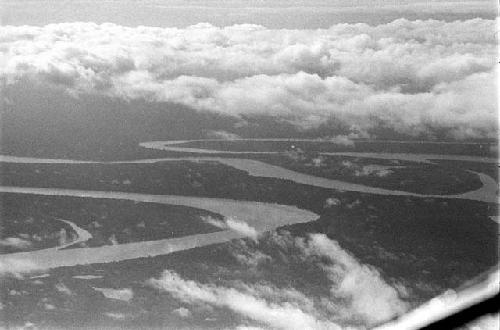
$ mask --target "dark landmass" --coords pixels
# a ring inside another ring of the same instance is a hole
[[[448,167],[452,169],[473,171],[487,174],[498,182],[499,180],[499,165],[495,164],[490,164],[482,163],[467,161],[462,161],[440,160],[433,160],[434,163]]]
[[[242,323],[241,317],[227,310],[214,307],[186,306],[168,294],[160,292],[147,284],[148,279],[159,277],[166,268],[179,273],[183,278],[230,287],[243,283],[268,285],[280,288],[293,288],[317,300],[328,297],[329,282],[316,260],[299,258],[293,240],[315,233],[325,233],[362,263],[375,268],[388,283],[400,283],[409,291],[405,299],[415,306],[448,289],[458,288],[472,278],[495,266],[498,261],[498,224],[488,218],[498,215],[498,205],[466,200],[375,195],[326,189],[276,179],[252,177],[239,170],[213,162],[196,163],[179,161],[165,163],[120,165],[2,164],[1,177],[2,185],[98,190],[224,198],[294,205],[321,215],[317,221],[289,226],[264,234],[257,242],[247,239],[188,250],[167,255],[105,264],[86,265],[53,269],[38,277],[2,276],[0,294],[0,326],[10,328],[32,322],[41,328],[102,327],[139,328],[207,328],[234,327]],[[24,84],[20,86],[9,86],[5,92],[12,103],[2,110],[2,153],[9,155],[90,160],[113,160],[196,155],[145,149],[138,146],[140,142],[158,140],[204,139],[213,130],[223,130],[244,137],[281,137],[314,138],[349,134],[349,128],[329,123],[312,130],[300,131],[289,123],[265,116],[236,118],[190,109],[174,104],[150,103],[145,100],[126,101],[95,95],[70,96],[56,89]],[[218,216],[201,210],[175,206],[117,200],[7,194],[1,194],[2,238],[19,237],[31,242],[25,249],[36,249],[58,245],[63,228],[69,241],[75,236],[70,227],[54,218],[66,219],[89,231],[95,237],[84,244],[92,246],[176,237],[219,230],[201,221],[200,215]],[[498,169],[495,165],[452,161],[438,161],[433,165],[366,159],[325,157],[326,168],[306,165],[321,151],[342,151],[436,153],[495,157],[495,141],[482,141],[478,144],[450,144],[379,142],[357,140],[354,147],[327,144],[293,143],[296,148],[306,150],[304,159],[291,160],[282,157],[246,155],[305,173],[374,186],[432,194],[461,192],[479,187],[477,177],[465,170],[483,172],[498,180]],[[189,145],[228,150],[289,150],[289,143],[238,143],[225,141],[193,143]],[[95,288],[131,288],[135,294],[129,302],[107,298]],[[407,166],[389,169],[392,173],[382,176],[372,174],[356,176],[366,165]],[[376,138],[415,140],[429,137],[408,137],[387,129],[380,128],[370,133]],[[171,312],[180,306],[193,309],[189,320]],[[254,254],[268,256],[250,264],[245,258]],[[446,140],[446,131],[430,133],[438,140]],[[277,237],[287,238],[293,245],[280,245]],[[350,161],[349,170],[340,163]],[[15,252],[11,247],[1,252]],[[95,276],[86,278],[74,278],[83,275]]]
[[[0,199],[1,203],[0,212],[0,241],[5,242],[0,248],[0,254],[35,250],[57,246],[63,238],[63,235],[67,235],[68,240],[72,238],[73,233],[70,226],[63,222],[59,221],[48,215],[37,211],[40,206],[35,200],[14,195],[0,193]],[[10,245],[5,244],[10,242]]]
[[[453,166],[453,162],[438,165],[392,160],[385,160],[339,156],[320,156],[308,153],[299,155],[295,154],[282,156],[274,155],[258,157],[263,161],[295,171],[320,177],[394,190],[406,191],[421,194],[438,195],[457,194],[481,188],[482,184],[477,174],[465,171],[459,167]],[[497,166],[493,164],[484,164],[483,168],[488,168],[491,173]]]
[[[71,246],[75,248],[85,246],[91,247],[114,244],[120,244],[141,241],[149,241],[219,231],[220,229],[201,220],[201,216],[210,216],[218,219],[222,216],[207,211],[183,206],[158,204],[154,203],[139,203],[123,200],[100,199],[59,196],[45,196],[1,193],[0,198],[2,202],[2,237],[23,237],[30,243],[32,248],[22,250],[33,250],[45,247],[51,247],[70,242],[74,239],[76,234],[69,225],[57,220],[62,219],[67,220],[86,230],[94,237],[86,242]],[[14,251],[5,250],[4,254]],[[65,232],[61,233],[63,227]]]
[[[3,164],[0,179],[4,185],[21,186],[33,186],[99,190],[113,190],[162,194],[201,195],[215,189],[226,181],[226,184],[245,186],[247,181],[256,182],[262,179],[249,177],[245,172],[214,162],[195,163],[181,160],[150,164],[21,164],[7,163]],[[451,162],[447,162],[437,165],[385,160],[376,160],[348,157],[319,157],[314,154],[295,157],[276,155],[259,156],[254,158],[295,171],[321,177],[388,189],[406,191],[422,194],[457,194],[481,188],[482,184],[478,176]],[[469,168],[494,173],[497,167],[493,164],[481,164]],[[224,195],[229,198],[235,198],[234,195]],[[391,166],[386,169],[382,166]],[[227,181],[234,178],[233,182]]]
[[[293,246],[283,246],[276,237],[288,237],[292,240],[313,233],[325,233],[356,257],[360,262],[377,268],[388,283],[402,283],[409,292],[407,299],[415,306],[450,288],[458,288],[466,281],[493,267],[497,261],[497,239],[498,225],[487,217],[497,213],[496,206],[474,201],[375,196],[356,193],[337,194],[332,191],[317,191],[314,204],[298,198],[297,205],[306,204],[321,215],[320,220],[309,223],[292,225],[264,235],[256,243],[250,240],[242,240],[174,253],[169,255],[104,264],[58,268],[50,271],[50,277],[30,281],[13,278],[4,279],[5,322],[15,323],[28,318],[37,324],[63,326],[73,324],[89,327],[117,324],[124,328],[136,328],[140,323],[152,327],[211,327],[204,318],[217,317],[217,325],[235,326],[241,321],[238,316],[226,310],[196,310],[188,321],[169,312],[184,305],[168,294],[159,292],[145,282],[151,278],[159,277],[164,269],[177,272],[184,278],[231,287],[238,283],[264,283],[280,288],[291,287],[319,299],[328,295],[328,281],[315,261],[301,259]],[[105,298],[91,287],[132,288],[135,297],[128,303]],[[270,256],[251,266],[237,256],[257,253]],[[131,319],[116,320],[103,315],[107,312],[131,314]],[[338,204],[333,206],[323,205],[326,196],[338,199]],[[57,290],[56,286],[62,283],[70,289],[72,296]],[[42,307],[48,301],[58,307],[54,312],[47,311]],[[72,278],[76,275],[94,275],[100,278],[82,280]],[[288,195],[280,199],[290,202],[294,199]],[[12,289],[21,295],[8,294]]]
[[[177,145],[180,147],[184,147],[208,149],[222,151],[243,151],[250,152],[254,151],[271,152],[284,152],[290,150],[291,146],[309,152],[342,152],[346,151],[367,152],[413,153],[432,154],[467,155],[473,156],[490,157],[497,157],[496,143],[491,141],[486,141],[471,143],[453,142],[449,141],[445,143],[437,143],[433,141],[415,141],[411,142],[412,139],[401,141],[385,141],[353,139],[351,140],[347,139],[344,143],[336,143],[334,138],[331,142],[327,137],[322,141],[286,141],[234,141],[230,140],[210,141],[194,141]]]

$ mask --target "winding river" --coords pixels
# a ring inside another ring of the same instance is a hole
[[[143,202],[187,206],[207,210],[228,217],[235,218],[246,223],[261,233],[284,225],[312,221],[319,217],[315,213],[292,206],[256,202],[240,201],[228,199],[189,197],[172,195],[156,195],[109,191],[92,191],[68,189],[0,186],[0,192],[8,193],[96,198],[122,199]],[[89,248],[80,248],[67,250],[54,248],[41,250],[0,255],[0,272],[7,270],[14,271],[18,265],[31,270],[97,263],[104,263],[166,254],[187,249],[228,241],[237,238],[245,237],[246,233],[233,230],[224,230],[216,232],[168,239]],[[483,185],[480,189],[456,195],[427,195],[395,190],[384,189],[308,175],[256,160],[238,158],[206,157],[189,157],[148,159],[108,162],[86,161],[63,159],[44,159],[1,155],[0,162],[42,164],[127,164],[134,163],[147,164],[168,161],[191,161],[195,162],[214,161],[246,172],[251,176],[283,179],[302,184],[345,191],[353,191],[373,194],[407,196],[426,198],[449,198],[466,199],[497,203],[498,199],[497,195],[498,185],[492,178],[482,173],[477,173]],[[397,159],[421,162],[428,162],[433,159],[463,160],[493,163],[497,160],[463,156],[372,153],[343,153],[324,153],[328,155],[335,155],[390,159]],[[188,140],[184,141],[158,141],[141,143],[142,147],[160,150],[209,154],[249,154],[249,152],[225,151],[180,147],[176,145],[200,140]],[[262,141],[326,141],[320,140],[291,139],[251,139]],[[88,235],[82,231],[77,231],[78,241],[84,241]]]
[[[399,160],[423,163],[432,163],[432,160],[446,160],[465,161],[498,164],[498,159],[493,158],[472,156],[454,155],[432,154],[400,153],[366,152],[320,152],[321,155],[334,156],[343,156],[382,159]],[[163,141],[156,141],[144,142],[139,145],[145,148],[168,151],[188,153],[207,154],[279,154],[283,152],[279,151],[227,151],[211,149],[206,149],[178,146],[180,145],[195,142],[216,142],[221,140],[212,139],[206,140],[185,140]],[[223,141],[239,141],[243,142],[247,141],[268,142],[309,142],[328,143],[328,140],[314,139],[270,139],[262,138],[222,140]],[[403,141],[403,143],[410,143],[410,141]],[[395,141],[385,141],[388,142],[397,142]],[[448,142],[440,142],[445,144]]]
[[[139,202],[155,203],[186,206],[207,210],[221,215],[227,218],[231,217],[246,223],[261,233],[284,225],[312,221],[319,217],[315,213],[292,206],[267,203],[229,200],[231,199],[205,198],[165,195],[155,195],[118,192],[95,191],[49,188],[10,187],[0,186],[0,192],[6,193],[27,194],[50,196],[63,196],[129,200]],[[0,255],[0,269],[15,271],[16,265],[29,266],[32,270],[97,263],[104,263],[166,254],[196,247],[225,242],[232,239],[246,237],[245,233],[232,230],[226,230],[217,232],[168,239],[89,248],[79,248],[64,250],[57,248],[52,248],[27,252],[23,252]]]

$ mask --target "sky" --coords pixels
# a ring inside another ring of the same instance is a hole
[[[421,19],[432,18],[444,20],[452,20],[479,17],[492,19],[496,16],[496,0],[470,0],[466,1],[454,0],[413,1],[407,0],[299,0],[292,1],[276,0],[190,0],[186,1],[176,0],[17,0],[4,0],[1,18],[3,25],[42,25],[53,23],[81,21],[101,23],[110,22],[127,26],[136,26],[140,25],[164,27],[184,27],[201,22],[206,22],[218,26],[246,23],[260,24],[269,28],[325,28],[338,23],[354,23],[363,22],[371,24],[381,24],[403,17],[410,19]]]

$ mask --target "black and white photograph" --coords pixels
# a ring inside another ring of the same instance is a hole
[[[491,0],[0,0],[0,329],[11,330],[372,330],[496,330],[500,329],[499,208],[499,2]]]

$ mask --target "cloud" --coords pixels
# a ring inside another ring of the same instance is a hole
[[[259,251],[251,251],[251,252],[240,249],[238,252],[234,252],[234,255],[238,262],[247,266],[250,267],[254,268],[263,263],[272,261],[272,258],[268,255]]]
[[[348,146],[354,146],[354,142],[351,138],[350,136],[344,135],[339,135],[329,139],[330,142],[341,145]]]
[[[241,325],[237,327],[236,326],[236,330],[264,330],[264,328],[252,326]]]
[[[6,275],[12,275],[18,277],[25,273],[29,273],[42,270],[39,265],[35,264],[34,262],[16,258],[14,257],[5,257],[0,260],[0,277]]]
[[[232,230],[245,236],[249,237],[255,241],[257,240],[259,234],[257,230],[253,227],[249,225],[245,222],[239,220],[233,217],[226,218],[222,221],[209,216],[202,216],[201,219],[206,222],[212,225],[222,229],[227,229]]]
[[[14,237],[8,237],[4,239],[0,239],[0,246],[7,247],[12,247],[18,249],[25,249],[31,247],[31,242],[20,238]]]
[[[133,297],[134,296],[133,291],[129,288],[118,289],[106,288],[94,288],[94,290],[100,291],[107,298],[125,301],[125,302],[129,302]]]
[[[68,295],[73,295],[73,294],[72,290],[67,287],[64,283],[60,282],[55,285],[55,289],[59,292]]]
[[[321,255],[329,258],[332,263],[324,266],[325,271],[332,282],[335,283],[330,290],[333,297],[342,297],[348,299],[347,310],[348,313],[355,313],[363,317],[369,324],[373,324],[387,320],[397,315],[405,312],[409,306],[401,300],[399,292],[393,287],[386,283],[377,270],[369,266],[360,264],[356,259],[340,247],[337,242],[331,240],[322,234],[315,234],[310,237],[309,247],[310,251],[308,253]]]
[[[191,313],[189,309],[182,307],[175,309],[171,312],[183,318],[187,318],[187,317],[191,316]]]
[[[353,256],[341,248],[337,242],[329,239],[325,234],[311,234],[307,239],[295,238],[288,233],[272,234],[271,239],[275,245],[279,246],[281,250],[289,250],[291,246],[296,249],[294,253],[298,251],[303,261],[308,261],[315,257],[319,257],[315,262],[320,265],[331,284],[330,291],[330,298],[334,299],[341,298],[345,302],[340,306],[333,307],[339,319],[350,320],[358,318],[363,320],[365,324],[371,325],[376,324],[403,313],[409,308],[408,304],[400,298],[404,295],[405,288],[397,283],[393,286],[387,283],[376,269],[368,265],[363,265]]]
[[[127,314],[119,313],[109,312],[107,312],[103,314],[113,319],[118,320],[125,320],[128,316]]]
[[[263,298],[256,296],[255,290],[251,290],[246,292],[232,288],[220,287],[212,285],[201,284],[194,281],[184,279],[174,272],[166,270],[159,279],[154,279],[150,280],[150,284],[157,288],[168,292],[178,299],[186,303],[204,303],[219,307],[227,308],[234,312],[252,320],[263,323],[268,327],[279,329],[341,329],[332,323],[319,320],[313,316],[303,311],[292,302],[286,302],[278,303],[270,302]],[[276,288],[266,288],[270,291],[275,292]]]
[[[340,199],[332,197],[326,199],[324,204],[324,208],[330,208],[334,206],[337,206],[342,204]]]
[[[203,304],[228,309],[267,328],[288,329],[344,329],[352,325],[370,326],[404,313],[410,306],[400,298],[398,290],[387,283],[376,269],[359,263],[353,256],[341,249],[339,245],[322,234],[313,234],[306,239],[293,237],[287,231],[280,234],[270,234],[268,238],[274,250],[289,253],[285,262],[290,263],[292,259],[298,258],[300,262],[309,263],[313,262],[320,266],[330,283],[330,293],[328,298],[310,297],[292,288],[279,288],[269,284],[255,283],[249,284],[233,280],[231,288],[210,283],[204,284],[181,278],[177,273],[167,270],[157,279],[151,279],[149,283],[160,290],[168,292],[174,297],[185,303],[196,305]],[[260,263],[278,263],[272,257],[257,250],[252,250],[256,245],[242,244],[232,252],[242,264],[255,268]]]
[[[374,175],[380,177],[385,177],[393,173],[392,168],[400,168],[400,166],[394,166],[378,165],[372,164],[374,165],[369,165],[359,166],[357,170],[356,168],[354,171],[354,175],[359,177],[360,176],[367,176]],[[350,163],[352,164],[350,167],[351,168],[355,167],[354,164]],[[345,166],[347,167],[349,168],[349,166]]]
[[[231,140],[238,139],[241,137],[236,134],[229,132],[221,130],[215,131],[211,130],[213,131],[208,131],[206,134],[208,138],[212,139],[216,139]]]
[[[445,130],[449,136],[457,138],[482,137],[496,137],[497,110],[495,21],[480,19],[450,22],[432,20],[416,21],[399,19],[390,23],[373,26],[365,24],[337,24],[328,29],[306,30],[274,30],[256,25],[246,24],[220,28],[207,24],[199,24],[185,28],[125,27],[113,24],[73,23],[53,24],[42,27],[22,26],[5,26],[0,41],[2,51],[0,75],[8,84],[24,79],[60,86],[73,93],[98,93],[129,99],[141,98],[153,102],[175,102],[203,111],[210,111],[235,116],[270,115],[284,119],[306,129],[330,123],[340,124],[362,135],[381,126],[408,135],[431,135],[433,130]]]
[[[250,226],[245,222],[240,221],[235,218],[227,218],[225,222],[228,228],[251,238],[256,241],[258,237],[258,233],[257,231],[254,227]]]

